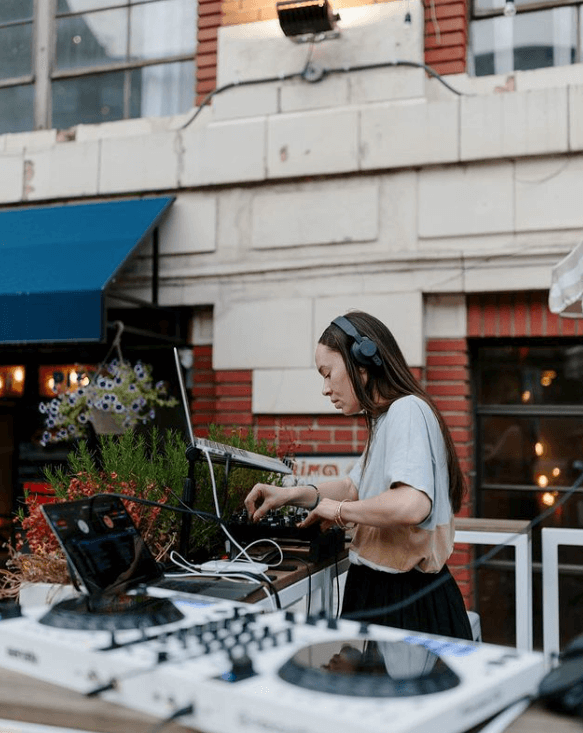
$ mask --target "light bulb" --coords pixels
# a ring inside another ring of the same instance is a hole
[[[505,17],[512,17],[516,15],[516,9],[515,5],[514,0],[506,0],[503,12]]]

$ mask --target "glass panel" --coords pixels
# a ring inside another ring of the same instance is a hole
[[[33,0],[2,0],[0,3],[0,23],[13,21],[33,19]]]
[[[487,347],[479,348],[477,352],[479,363],[476,373],[477,398],[478,404],[523,405],[541,405],[562,404],[583,405],[583,346],[578,345],[559,347],[550,347],[512,346],[495,348]]]
[[[131,72],[130,117],[165,116],[182,113],[191,109],[194,103],[195,65],[193,61],[158,65],[141,68]]]
[[[518,70],[525,70],[550,66],[559,66],[575,63],[577,40],[577,7],[561,7],[537,12],[519,14],[514,17],[499,16],[494,18],[472,21],[470,29],[471,45],[474,70],[475,75],[503,74]]]
[[[91,10],[95,10],[107,7],[123,6],[127,5],[127,0],[58,0],[57,11],[58,14],[65,13],[81,12]]]
[[[113,73],[94,75],[65,80],[53,81],[52,86],[52,105],[53,113],[52,126],[58,129],[64,129],[76,124],[90,124],[123,119],[124,115],[123,101],[124,97],[124,72],[113,72]]]
[[[130,58],[135,59],[144,59],[161,58],[174,55],[194,53],[196,41],[196,3],[191,0],[163,0],[159,2],[146,4],[134,7],[131,11],[130,28]]]
[[[103,64],[125,62],[127,58],[127,35],[128,9],[124,8],[63,18],[57,21],[57,69],[66,69],[105,65]]]
[[[550,495],[558,487],[569,488],[580,474],[574,467],[574,462],[583,458],[583,418],[556,417],[483,416],[480,420],[482,482],[486,484],[516,485],[538,487]],[[512,518],[531,518],[534,514],[521,516],[497,512],[495,516],[506,516]],[[548,497],[543,501],[552,501]]]
[[[477,578],[478,611],[480,615],[482,635],[484,642],[514,646],[516,642],[514,617],[515,607],[515,582],[514,571],[494,564],[478,569]],[[583,632],[583,617],[580,610],[583,599],[583,575],[580,570],[561,569],[559,573],[560,633],[560,647],[564,648],[567,643]],[[540,650],[542,646],[542,580],[540,570],[535,569],[533,573],[533,636],[534,648]]]
[[[28,75],[32,73],[32,22],[20,25],[8,26],[0,29],[0,78],[6,79]]]
[[[26,85],[12,87],[0,88],[0,133],[29,131],[34,129],[34,85]]]
[[[531,521],[549,508],[546,497],[547,492],[535,491],[482,490],[480,502],[480,515],[487,518],[501,518]],[[538,526],[533,534],[533,559],[540,560],[540,527],[578,528],[583,526],[583,493],[575,492],[565,503],[543,520]],[[496,559],[506,557],[501,553]],[[560,493],[557,500],[561,497]]]

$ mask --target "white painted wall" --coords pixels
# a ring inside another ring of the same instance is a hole
[[[412,367],[424,364],[423,346],[425,337],[465,335],[464,297],[467,292],[542,289],[549,287],[551,267],[581,239],[583,212],[580,202],[583,178],[583,66],[576,66],[473,79],[461,74],[446,79],[461,94],[456,94],[418,68],[391,65],[397,60],[423,61],[423,7],[417,0],[396,1],[342,11],[341,39],[316,45],[310,59],[316,70],[336,70],[313,84],[299,77],[307,58],[308,47],[291,43],[272,21],[219,30],[219,85],[271,77],[269,82],[228,88],[199,114],[79,126],[65,140],[53,130],[0,136],[0,204],[15,206],[173,193],[178,197],[160,231],[161,300],[164,304],[214,307],[212,324],[204,310],[204,339],[213,339],[215,368],[253,370],[253,409],[259,413],[329,412],[312,359],[317,338],[330,320],[353,307],[371,311],[389,324]],[[133,263],[125,286],[133,295],[149,296],[150,261],[147,248]],[[367,72],[355,69],[362,64],[390,64]],[[407,8],[414,14],[411,26],[403,24]],[[280,74],[297,75],[284,81]]]

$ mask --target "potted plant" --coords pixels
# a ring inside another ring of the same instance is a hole
[[[81,440],[67,458],[67,465],[56,469],[46,468],[44,474],[54,493],[48,501],[67,501],[107,492],[123,494],[175,506],[179,505],[186,475],[193,475],[196,487],[194,508],[215,515],[215,502],[209,468],[206,461],[197,462],[191,472],[186,456],[187,445],[181,436],[172,431],[161,432],[154,426],[147,436],[129,430],[119,436],[99,435],[97,452],[90,451],[86,441]],[[6,569],[0,569],[0,597],[18,596],[22,585],[44,582],[59,585],[70,583],[66,560],[41,511],[41,502],[36,494],[28,493],[16,518],[17,530]],[[170,552],[177,548],[181,522],[179,514],[156,507],[147,506],[127,500],[126,506],[146,544],[160,562],[168,561]],[[241,468],[232,469],[225,482],[224,466],[212,467],[222,518],[228,518],[243,506],[243,499],[256,482],[276,482],[280,477],[267,472]],[[189,559],[203,561],[224,551],[224,537],[218,523],[195,518],[191,526]],[[209,439],[272,456],[278,454],[275,446],[256,439],[251,431],[228,430],[210,425]]]
[[[166,384],[161,381],[153,383],[151,366],[139,361],[134,365],[122,359],[112,359],[109,363],[103,364],[92,373],[79,375],[78,387],[57,391],[54,398],[40,403],[39,410],[45,417],[45,427],[40,443],[44,445],[88,437],[88,429],[91,422],[96,433],[120,433],[141,423],[146,423],[153,419],[157,408],[177,405],[177,400],[167,396]]]

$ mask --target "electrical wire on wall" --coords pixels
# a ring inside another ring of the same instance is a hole
[[[313,44],[312,44],[302,71],[256,79],[231,82],[215,89],[205,96],[199,106],[195,108],[193,114],[178,129],[183,130],[192,124],[208,103],[217,95],[234,88],[289,81],[295,79],[301,79],[310,83],[320,82],[330,75],[373,70],[394,67],[411,67],[423,69],[430,76],[438,81],[450,91],[459,96],[474,96],[453,87],[436,71],[424,63],[405,60],[397,60],[360,65],[346,65],[334,68],[318,67],[311,60]]]

